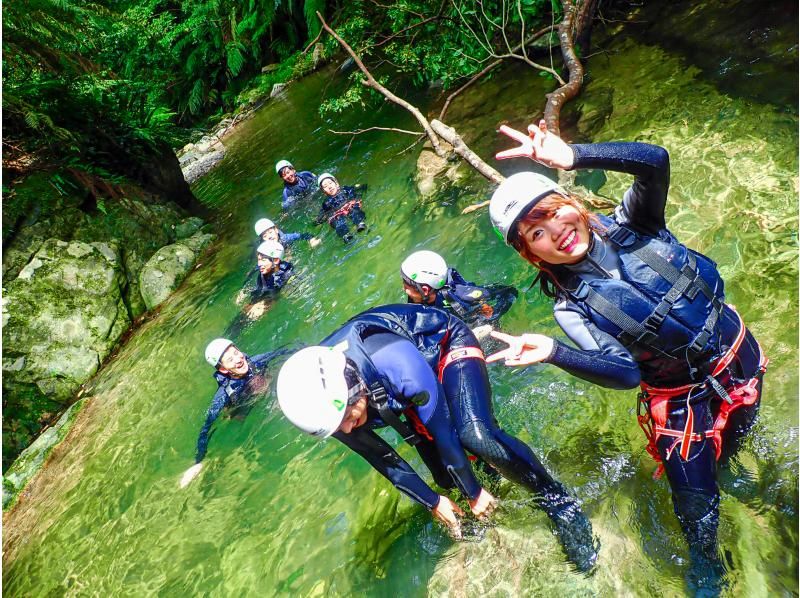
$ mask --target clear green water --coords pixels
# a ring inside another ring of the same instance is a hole
[[[298,274],[271,310],[235,340],[251,354],[291,341],[316,342],[350,316],[369,306],[403,299],[396,272],[403,257],[417,247],[439,250],[470,279],[527,286],[533,273],[491,233],[486,212],[460,217],[460,208],[486,197],[485,183],[472,175],[447,199],[421,204],[411,181],[417,150],[401,154],[411,138],[375,132],[351,140],[326,131],[379,124],[411,129],[413,122],[394,107],[371,109],[324,123],[315,114],[316,103],[339,86],[330,69],[291,86],[285,99],[268,104],[231,140],[226,162],[196,186],[197,195],[220,208],[218,249],[149,323],[145,324],[92,384],[93,399],[66,451],[61,449],[32,494],[5,521],[3,590],[14,596],[73,595],[179,596],[348,595],[682,595],[686,548],[672,512],[667,482],[650,480],[653,467],[634,417],[635,393],[600,390],[547,366],[525,370],[491,369],[498,420],[532,446],[552,471],[580,497],[603,545],[597,572],[589,579],[570,572],[542,514],[527,506],[525,493],[506,483],[499,490],[502,506],[491,528],[473,530],[473,541],[454,544],[424,511],[405,499],[356,456],[334,442],[320,444],[300,436],[281,418],[271,394],[258,402],[246,420],[221,420],[211,441],[203,473],[184,491],[177,487],[182,472],[192,464],[196,436],[215,385],[201,354],[207,341],[222,332],[240,310],[233,301],[252,259],[252,224],[257,217],[279,215],[279,183],[272,164],[288,156],[300,167],[334,171],[343,183],[369,183],[365,206],[371,229],[352,246],[344,248],[329,228],[323,231],[323,246],[311,251],[305,244],[292,251]],[[722,473],[721,544],[731,565],[731,596],[797,595],[798,424],[797,117],[795,106],[756,103],[745,93],[722,92],[684,56],[621,34],[589,63],[590,81],[566,114],[566,134],[579,138],[648,140],[668,147],[673,161],[669,224],[681,240],[716,259],[726,277],[729,300],[736,305],[771,357],[760,422],[736,464]],[[543,80],[521,69],[507,69],[456,103],[448,118],[484,158],[507,144],[494,133],[501,121],[520,126],[539,115]],[[531,291],[504,317],[505,330],[557,333],[548,303]],[[629,180],[611,173],[584,177],[598,194],[619,198]],[[280,222],[285,230],[309,230],[309,210]],[[767,73],[780,85],[797,72]],[[520,164],[500,163],[506,173]]]

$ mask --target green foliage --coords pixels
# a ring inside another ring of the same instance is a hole
[[[550,0],[519,0],[515,2],[488,0],[478,3],[468,0],[439,3],[422,0],[398,0],[381,4],[356,3],[348,4],[336,30],[368,64],[388,64],[398,73],[420,87],[435,81],[441,82],[444,89],[454,88],[485,67],[495,54],[507,54],[508,48],[520,43],[524,31],[525,35],[561,16],[552,12]],[[354,105],[363,105],[369,100],[364,90],[352,84],[340,97],[329,99],[319,107],[322,114],[340,111]],[[330,38],[326,43],[336,42]]]

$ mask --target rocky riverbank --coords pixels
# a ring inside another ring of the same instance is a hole
[[[16,194],[35,193],[40,202],[21,227],[4,239],[3,272],[3,470],[44,430],[53,425],[118,344],[125,332],[148,311],[157,307],[180,284],[213,239],[200,218],[188,216],[182,208],[130,185],[118,186],[116,196],[91,211],[80,193],[58,196],[55,190],[35,178],[14,188]],[[4,505],[28,478],[13,468],[5,473]],[[20,459],[28,464],[20,468],[28,472],[31,459]],[[43,196],[48,189],[56,198]]]

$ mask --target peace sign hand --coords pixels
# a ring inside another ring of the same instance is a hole
[[[487,363],[504,360],[506,366],[522,366],[541,362],[548,358],[552,353],[554,345],[554,340],[548,336],[537,334],[526,334],[519,336],[514,336],[492,330],[491,336],[508,344],[509,348],[485,357]]]
[[[552,168],[569,169],[574,165],[574,151],[560,137],[548,131],[545,120],[541,119],[538,125],[528,125],[528,135],[502,124],[499,131],[519,143],[518,147],[496,153],[496,159],[500,160],[518,157],[527,157],[544,165]]]

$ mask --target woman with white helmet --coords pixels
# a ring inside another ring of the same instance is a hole
[[[511,347],[490,357],[488,361],[503,359],[508,366],[548,362],[574,375],[609,388],[625,389],[640,386],[640,423],[648,439],[648,451],[666,472],[671,486],[674,508],[690,548],[692,566],[687,576],[692,587],[718,589],[725,569],[717,555],[719,495],[716,479],[717,460],[726,461],[756,418],[767,359],[737,312],[725,303],[724,284],[713,260],[682,245],[667,228],[664,212],[669,184],[669,156],[664,148],[644,143],[605,143],[569,145],[548,131],[544,122],[529,128],[530,137],[506,127],[500,130],[521,143],[521,147],[499,153],[497,159],[526,156],[548,167],[564,169],[599,168],[633,174],[635,179],[611,217],[590,214],[579,201],[545,176],[527,171],[510,176],[496,189],[490,204],[490,217],[498,234],[538,271],[541,291],[555,300],[555,319],[578,348],[536,333],[517,337],[492,333]]]
[[[276,223],[267,218],[260,218],[254,225],[255,232],[261,241],[275,241],[287,248],[292,245],[295,241],[302,240],[308,240],[311,247],[316,247],[320,242],[319,238],[314,238],[312,234],[308,233],[288,233],[279,229]]]
[[[312,193],[315,189],[316,175],[309,171],[302,171],[298,172],[288,160],[282,159],[276,163],[275,168],[276,172],[284,182],[284,187],[282,195],[282,208],[285,210],[291,207],[296,201],[305,197]]]
[[[462,451],[462,446],[506,477],[533,491],[535,503],[549,515],[568,558],[583,572],[592,568],[597,556],[590,524],[573,498],[550,476],[527,445],[500,429],[493,415],[489,381],[482,352],[467,325],[439,308],[407,304],[377,307],[357,315],[315,347],[292,356],[280,371],[277,384],[278,401],[286,417],[304,432],[320,438],[332,436],[360,454],[402,492],[433,511],[435,516],[455,528],[458,511],[451,502],[428,487],[394,451],[372,431],[374,427],[390,425],[416,447],[440,487],[457,486],[469,501],[474,514],[485,517],[494,507],[494,498],[477,484]]]
[[[517,296],[517,290],[513,287],[502,285],[479,286],[465,280],[455,268],[450,268],[442,257],[433,251],[421,250],[410,254],[402,263],[400,268],[404,289],[410,303],[430,305],[449,311],[470,325],[482,325],[494,322],[507,312]]]
[[[347,223],[348,217],[356,227],[356,231],[360,232],[366,229],[365,216],[362,207],[362,194],[366,189],[366,185],[342,186],[332,174],[325,172],[318,177],[318,184],[326,196],[317,219],[317,225],[326,221],[347,244],[354,239]]]
[[[225,410],[232,410],[237,415],[246,415],[253,399],[266,393],[269,387],[265,373],[272,360],[288,353],[286,349],[249,356],[240,351],[231,340],[224,338],[216,338],[207,345],[205,352],[205,361],[214,368],[214,379],[217,384],[217,390],[206,413],[197,441],[195,464],[184,473],[180,483],[183,488],[197,476],[202,468],[202,462],[206,455],[212,426]]]
[[[285,253],[283,245],[276,241],[263,241],[256,250],[257,257],[258,273],[256,280],[256,286],[253,294],[254,298],[260,297],[266,294],[272,295],[278,292],[286,283],[291,276],[293,268],[291,263],[283,260]]]

